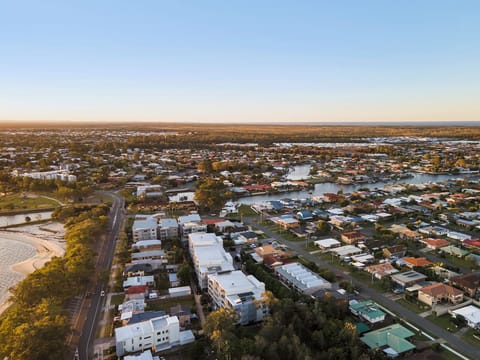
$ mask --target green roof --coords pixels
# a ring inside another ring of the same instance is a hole
[[[415,349],[415,345],[404,339],[411,337],[415,334],[399,324],[395,324],[390,326],[374,331],[365,334],[359,339],[364,343],[372,349],[379,348],[388,347],[392,349],[399,354],[410,350]]]
[[[371,301],[362,301],[364,302],[360,302],[354,303],[349,305],[352,310],[366,318],[373,319],[380,317],[385,316],[385,313],[379,309],[377,304]]]
[[[354,325],[356,325],[356,329],[359,334],[362,334],[370,330],[370,327],[366,324],[362,322],[359,322]]]
[[[467,251],[452,245],[447,246],[443,247],[442,246],[441,250],[451,255],[454,255],[460,257],[467,256],[465,255],[469,254],[469,251]]]

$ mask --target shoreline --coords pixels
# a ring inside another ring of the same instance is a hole
[[[62,224],[55,222],[51,222],[46,224],[33,224],[17,227],[13,230],[0,230],[0,238],[12,241],[20,242],[34,247],[36,252],[34,256],[20,262],[12,264],[8,266],[9,271],[23,275],[20,281],[28,275],[38,269],[42,267],[55,256],[60,257],[64,255],[66,244],[64,238],[65,231]],[[7,290],[7,295],[5,299],[0,301],[0,315],[11,305],[10,298],[10,294]],[[14,287],[19,282],[14,282],[10,287]]]

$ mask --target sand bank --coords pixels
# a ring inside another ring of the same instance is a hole
[[[54,256],[60,257],[64,255],[65,249],[65,242],[63,238],[65,233],[63,225],[59,223],[52,222],[52,223],[22,226],[8,230],[0,231],[0,239],[10,240],[12,243],[17,242],[23,243],[32,246],[36,249],[36,254],[32,257],[26,260],[10,265],[8,270],[22,274],[18,276],[11,277],[13,283],[9,286],[13,286],[19,281],[27,275],[40,268]],[[9,298],[7,294],[0,294],[0,314],[7,308],[9,304],[4,302]],[[8,276],[8,274],[1,272],[0,276]]]

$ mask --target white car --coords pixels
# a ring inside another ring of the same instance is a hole
[[[101,297],[104,297],[105,296],[105,292],[103,289],[100,294]]]

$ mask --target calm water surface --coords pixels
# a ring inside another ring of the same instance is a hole
[[[22,262],[36,255],[36,250],[33,246],[17,241],[8,239],[8,232],[4,235],[0,235],[0,305],[6,300],[7,295],[7,290],[21,280],[24,276],[10,269],[10,266],[20,262]],[[0,216],[0,226],[5,226],[25,223],[26,216],[30,217],[31,221],[50,219],[52,214],[51,210],[46,212],[14,215],[8,216]]]
[[[8,289],[14,285],[24,277],[24,276],[10,269],[10,266],[28,259],[36,255],[36,250],[33,246],[17,241],[8,239],[8,234],[0,237],[0,305],[6,300]]]
[[[264,201],[273,200],[278,200],[284,198],[301,199],[321,195],[325,193],[337,193],[340,189],[345,193],[352,192],[361,188],[366,188],[373,189],[377,188],[381,189],[386,185],[391,185],[399,183],[412,184],[420,184],[430,182],[438,182],[450,179],[462,178],[462,175],[435,175],[414,173],[413,177],[390,182],[383,182],[349,185],[344,185],[333,183],[326,183],[316,184],[311,194],[309,191],[302,191],[283,193],[271,195],[266,195],[243,197],[238,200],[238,203],[247,204],[251,204]],[[292,171],[288,174],[288,179],[293,180],[307,179],[310,169],[310,165],[300,165],[294,167]]]

